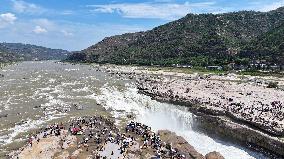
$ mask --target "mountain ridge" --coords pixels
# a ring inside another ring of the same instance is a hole
[[[9,61],[23,61],[42,60],[61,60],[66,58],[70,53],[69,51],[60,49],[53,49],[41,46],[34,45],[30,44],[14,43],[10,43],[2,42],[4,43],[0,43],[0,61],[2,58],[2,62]],[[7,58],[8,54],[10,58]]]
[[[189,14],[178,20],[156,27],[149,31],[133,33],[128,33],[105,38],[96,44],[75,54],[84,58],[77,61],[122,64],[160,65],[183,64],[190,64],[195,66],[224,65],[234,62],[242,61],[245,57],[239,56],[244,54],[244,48],[254,40],[266,33],[280,26],[284,23],[284,6],[275,10],[267,12],[246,11],[218,14]],[[68,59],[76,62],[76,58],[71,55]]]

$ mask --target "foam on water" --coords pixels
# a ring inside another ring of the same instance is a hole
[[[79,98],[92,99],[98,99],[98,98],[96,93],[92,93],[92,94],[81,97]]]
[[[153,100],[149,97],[138,93],[138,90],[134,87],[128,85],[126,91],[120,91],[115,87],[110,87],[106,84],[105,86],[101,88],[101,94],[96,97],[97,102],[103,105],[107,109],[113,110],[112,113],[115,117],[124,117],[130,113],[134,113],[136,116],[136,120],[150,126],[155,130],[167,129],[171,131],[175,132],[179,135],[184,137],[195,149],[203,154],[214,151],[218,151],[226,158],[242,159],[265,158],[264,156],[259,153],[253,152],[249,150],[242,148],[232,144],[215,140],[205,134],[192,130],[191,127],[193,121],[193,117],[192,113],[188,112],[185,107],[178,106],[170,104],[163,103]]]
[[[66,69],[64,70],[68,72],[73,71],[79,71],[79,68],[75,68],[77,69]]]
[[[48,94],[47,100],[48,98],[48,102],[44,104],[41,104],[41,106],[45,108],[47,110],[53,110],[57,108],[69,108],[70,106],[70,105],[63,101],[59,99],[55,99],[53,96],[49,95]]]
[[[131,93],[131,90],[129,91],[122,92],[117,90],[115,87],[108,87],[108,84],[105,85],[105,86],[101,88],[101,94],[96,96],[95,97],[95,98],[99,104],[102,104],[106,109],[117,110],[112,112],[115,117],[124,117],[129,113],[139,114],[139,113],[145,111],[143,110],[146,109],[139,104],[144,104],[142,103],[137,103],[140,102],[144,102],[141,100],[142,101],[137,101],[133,100],[131,95],[128,93]]]
[[[72,89],[72,91],[77,92],[90,92],[90,89],[87,87],[83,87],[85,88]]]
[[[14,142],[16,137],[20,134],[39,127],[43,125],[49,121],[60,118],[68,114],[62,113],[57,110],[58,108],[63,109],[67,108],[66,109],[70,107],[70,105],[61,100],[54,97],[51,93],[62,93],[63,91],[61,87],[63,86],[61,85],[66,85],[66,83],[62,83],[64,84],[57,86],[59,87],[50,87],[38,88],[30,98],[35,99],[43,99],[47,100],[45,103],[41,104],[41,107],[45,108],[44,115],[44,117],[40,118],[37,120],[27,119],[19,124],[17,124],[13,127],[9,128],[6,132],[10,132],[5,135],[0,136],[0,143],[4,145]],[[9,104],[12,98],[11,96],[7,101],[7,102],[4,103],[5,109],[8,109]],[[51,91],[54,91],[50,93],[47,93]],[[25,101],[28,102],[30,101]]]
[[[9,105],[10,107],[11,102],[10,102],[12,98],[13,97],[9,97],[9,98],[4,105],[4,110],[9,110],[10,109]]]
[[[36,129],[37,128],[45,123],[54,119],[60,118],[60,114],[52,116],[47,116],[38,120],[27,119],[20,124],[17,124],[13,127],[7,130],[10,132],[10,133],[6,135],[0,136],[0,143],[4,145],[14,142],[14,138],[21,133],[24,133],[32,129]],[[63,113],[62,115],[64,115]]]
[[[0,136],[0,143],[8,144],[12,142],[13,142],[14,139],[18,134],[26,132],[28,130],[37,128],[38,126],[44,123],[44,121],[40,120],[34,120],[36,121],[29,119],[27,119],[27,120],[22,123],[24,124],[15,125],[15,127],[9,129],[8,131],[12,133],[8,133],[10,134],[4,136]]]
[[[62,84],[63,88],[65,86],[74,86],[78,84],[83,84],[79,81],[74,81],[76,82],[63,82]]]
[[[55,83],[56,79],[51,78],[50,80],[49,78],[49,83]]]
[[[16,138],[19,134],[27,132],[30,130],[38,128],[43,125],[49,121],[60,118],[68,114],[64,113],[61,113],[49,111],[45,115],[45,117],[43,117],[37,120],[27,119],[18,124],[17,124],[13,127],[8,129],[7,131],[10,132],[10,133],[6,135],[0,136],[0,143],[4,145],[10,144],[11,143],[15,141],[15,136]],[[7,130],[2,130],[2,132],[5,131]],[[19,138],[18,140],[20,140]]]

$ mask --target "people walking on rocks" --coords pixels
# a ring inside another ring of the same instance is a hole
[[[160,135],[152,131],[150,127],[141,123],[132,121],[128,124],[121,131],[115,127],[114,122],[100,116],[98,117],[83,117],[71,120],[66,128],[62,123],[58,124],[57,123],[50,125],[43,129],[43,131],[35,137],[31,136],[28,141],[28,143],[32,148],[33,144],[33,140],[39,142],[40,137],[45,138],[53,137],[58,138],[60,142],[60,149],[62,150],[66,149],[70,143],[66,137],[69,135],[76,137],[73,144],[75,144],[79,152],[83,152],[91,154],[95,158],[101,159],[102,158],[126,158],[127,155],[131,153],[137,153],[143,151],[149,153],[154,156],[158,159],[163,158],[169,158],[182,159],[178,150],[174,148],[171,144],[166,144],[161,141]]]
[[[30,137],[29,140],[29,142],[28,142],[31,148],[33,144],[33,137]]]

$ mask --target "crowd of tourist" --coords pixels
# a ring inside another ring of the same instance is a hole
[[[149,127],[146,125],[131,121],[126,127],[124,131],[133,133],[137,135],[142,139],[143,143],[141,147],[141,149],[147,148],[149,147],[155,150],[157,159],[162,157],[160,156],[172,158],[182,159],[186,157],[186,155],[180,152],[172,146],[173,145],[168,143],[162,142],[162,141],[159,134],[157,134],[152,131],[151,132],[151,127]]]
[[[93,155],[96,159],[107,158],[111,158],[112,155],[119,154],[116,158],[125,158],[129,152],[134,153],[140,153],[143,151],[145,151],[153,156],[153,157],[158,159],[163,157],[175,159],[185,159],[186,155],[174,148],[171,143],[166,143],[162,141],[160,135],[152,131],[150,127],[146,125],[136,122],[132,121],[128,124],[121,130],[119,130],[112,120],[100,116],[98,117],[83,117],[71,120],[68,125],[58,124],[49,125],[36,135],[29,137],[28,144],[32,147],[34,142],[38,142],[43,138],[47,138],[51,136],[59,136],[63,139],[69,134],[77,137],[77,142],[76,144],[78,149],[83,149]],[[111,150],[106,150],[106,145],[110,143],[116,145],[120,148]],[[103,151],[112,151],[108,156],[103,156]],[[62,145],[61,149],[64,149],[63,144]]]

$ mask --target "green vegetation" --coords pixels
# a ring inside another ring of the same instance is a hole
[[[3,65],[10,62],[15,61],[17,61],[18,57],[16,54],[10,53],[5,52],[0,50],[0,61],[1,65]]]
[[[249,59],[253,58],[255,59],[268,61],[272,63],[282,64],[283,66],[284,62],[284,24],[281,25],[281,26],[271,30],[264,34],[258,37],[244,47],[240,54],[240,57],[245,58],[249,58]]]
[[[22,61],[39,60],[61,60],[66,58],[66,57],[71,53],[65,50],[47,48],[39,46],[17,43],[0,43],[0,62]]]
[[[183,18],[155,28],[149,31],[125,34],[106,38],[100,42],[80,52],[70,56],[68,60],[71,61],[92,62],[101,63],[124,64],[152,65],[167,66],[174,64],[180,64],[182,65],[189,64],[196,67],[201,67],[217,65],[229,70],[228,65],[233,63],[238,66],[242,65],[249,67],[251,63],[261,61],[268,65],[276,64],[277,65],[284,65],[284,41],[283,37],[284,31],[284,7],[268,12],[263,12],[245,11],[222,14],[203,14],[197,15],[193,14],[189,14]]]
[[[86,62],[87,58],[86,60],[86,54],[78,52],[73,52],[68,58],[69,61],[84,62]]]
[[[146,68],[150,71],[156,71],[173,72],[189,74],[192,74],[197,73],[202,75],[203,74],[209,74],[222,75],[232,73],[240,75],[261,76],[271,76],[284,78],[284,73],[274,72],[264,72],[256,70],[254,71],[239,71],[221,70],[209,70],[203,67],[184,68],[168,67],[159,67],[151,66]]]
[[[182,68],[168,67],[149,67],[148,70],[151,71],[159,71],[161,70],[167,72],[173,72],[189,74],[199,73],[200,74],[223,74],[228,73],[228,71],[218,70],[209,70],[203,67],[186,68]]]

